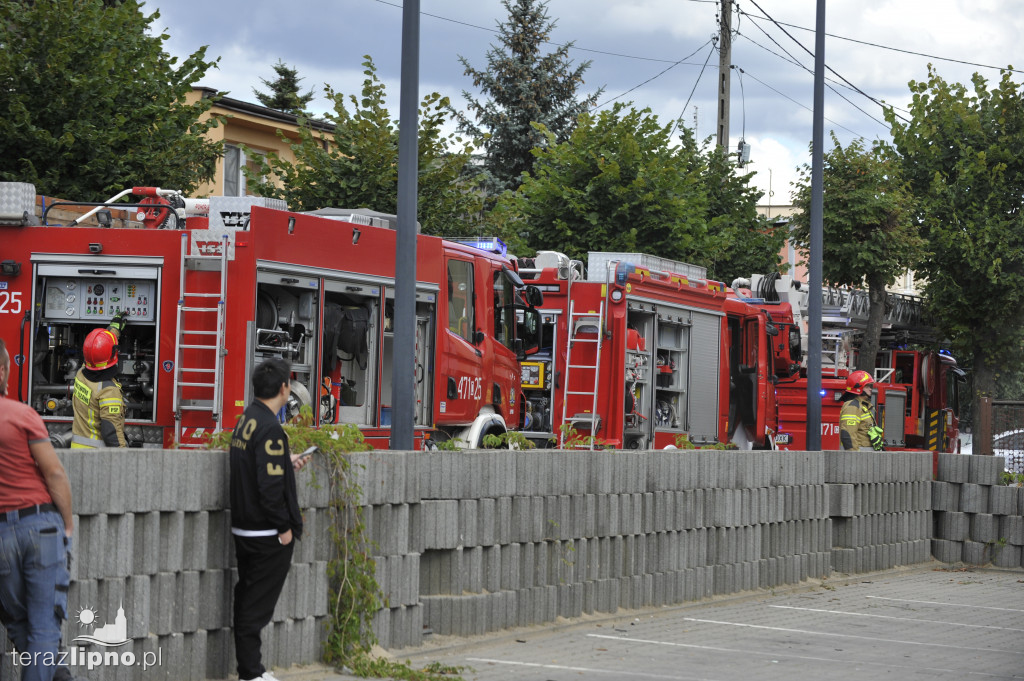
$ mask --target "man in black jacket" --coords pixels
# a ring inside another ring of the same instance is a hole
[[[258,365],[251,376],[255,400],[247,407],[233,433],[230,450],[230,494],[232,525],[237,562],[238,580],[234,590],[234,635],[239,681],[277,681],[262,665],[260,632],[270,621],[290,567],[295,540],[301,537],[303,525],[298,504],[294,471],[300,469],[305,461],[298,456],[291,456],[287,437],[278,420],[277,414],[286,404],[290,394],[290,365],[282,359],[270,359]]]

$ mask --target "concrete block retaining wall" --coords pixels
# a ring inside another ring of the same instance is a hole
[[[991,563],[999,567],[1010,568],[1024,568],[1024,487],[1011,487],[998,484],[1005,465],[1003,457],[939,454],[936,479],[932,483],[932,502],[934,518],[934,533],[932,543],[932,552],[936,559],[946,562],[962,562],[975,565]]]
[[[1024,490],[995,486],[1002,463],[993,458],[939,455],[939,479],[933,482],[931,453],[671,451],[637,452],[536,451],[374,452],[351,455],[386,607],[374,615],[373,625],[383,647],[395,649],[421,644],[425,629],[440,634],[469,635],[581,615],[668,604],[825,577],[835,570],[848,574],[937,560],[1020,566],[1024,533]],[[105,624],[124,608],[129,649],[137,659],[159,651],[160,665],[151,669],[102,666],[87,672],[91,681],[156,679],[179,681],[227,677],[234,669],[230,622],[234,572],[227,506],[227,456],[223,452],[104,450],[61,453],[73,487],[77,528],[66,643],[83,631],[79,614],[89,608]],[[300,475],[300,495],[307,526],[272,624],[264,633],[264,659],[274,667],[319,660],[325,632],[330,548],[327,488],[312,486],[308,469]],[[15,678],[9,654],[0,663],[0,679]]]
[[[829,485],[830,515],[832,523],[831,568],[840,573],[856,573],[887,569],[900,565],[911,565],[931,560],[932,513],[931,508],[931,477],[933,454],[926,452],[858,452],[824,452],[825,477]]]
[[[803,453],[755,453],[724,451],[616,452],[534,452],[428,452],[413,456],[383,452],[357,455],[352,459],[363,466],[360,481],[367,495],[364,511],[376,541],[383,546],[377,568],[391,606],[374,620],[383,646],[395,648],[420,644],[424,627],[437,634],[470,635],[590,613],[677,603],[713,595],[795,583],[807,578],[827,576],[830,569],[831,531],[822,457]],[[408,545],[395,540],[404,534],[387,528],[408,528]]]

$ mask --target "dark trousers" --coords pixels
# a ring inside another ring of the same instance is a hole
[[[238,577],[234,590],[233,619],[233,630],[239,680],[255,679],[266,671],[261,660],[261,630],[271,621],[274,610],[289,570],[295,541],[282,547],[276,535],[267,537],[246,537],[234,536]]]

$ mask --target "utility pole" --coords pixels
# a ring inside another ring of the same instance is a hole
[[[826,0],[817,0],[812,136],[812,162],[810,222],[808,334],[806,447],[808,451],[821,451],[821,434],[822,398],[820,394],[822,378],[821,368],[822,358],[821,338],[823,218],[823,132],[825,49],[825,20]]]
[[[719,72],[719,93],[717,139],[717,144],[728,151],[729,143],[730,82],[731,68],[731,24],[732,0],[722,0],[722,5],[720,19],[720,32],[719,49],[720,53]]]
[[[396,256],[396,277],[393,322],[394,332],[392,386],[392,425],[390,444],[391,450],[413,450],[415,418],[415,309],[417,258],[418,133],[420,6],[420,0],[406,0],[403,6],[401,65],[400,111]]]

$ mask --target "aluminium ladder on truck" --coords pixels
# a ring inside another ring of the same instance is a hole
[[[225,326],[225,302],[227,286],[227,265],[229,249],[229,236],[224,234],[219,255],[188,255],[190,231],[183,231],[181,246],[181,266],[176,328],[173,409],[175,421],[174,442],[181,442],[183,411],[210,413],[214,434],[222,429],[223,377],[222,378]],[[220,292],[203,292],[189,289],[187,285],[195,279],[194,273],[220,269]],[[215,330],[184,325],[185,319],[207,318],[216,314]],[[212,361],[199,361],[194,365],[184,365],[185,350],[192,350],[191,357],[212,355]],[[183,398],[186,387],[193,394],[199,393],[200,397]]]
[[[603,335],[603,315],[604,301],[600,303],[598,311],[576,312],[574,308],[574,301],[570,300],[567,340],[565,390],[562,406],[562,427],[559,439],[559,448],[564,447],[566,435],[564,426],[567,422],[568,406],[571,396],[591,397],[590,412],[575,413],[570,419],[574,428],[579,424],[585,424],[590,433],[588,449],[593,450],[597,433],[602,423],[597,410]],[[572,376],[581,374],[585,377],[592,372],[592,390],[573,390]],[[581,350],[588,347],[593,347],[594,351],[593,363],[585,363]]]

